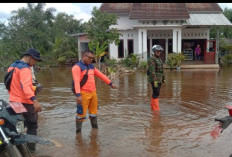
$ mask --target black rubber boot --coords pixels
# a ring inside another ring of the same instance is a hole
[[[78,120],[76,120],[76,133],[81,133],[82,123],[82,121]]]
[[[36,143],[27,143],[27,147],[28,147],[31,153],[34,153],[36,149],[35,146],[36,148]]]
[[[92,128],[98,129],[97,118],[98,117],[94,117],[90,119]]]

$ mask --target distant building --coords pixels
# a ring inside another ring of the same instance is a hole
[[[117,28],[118,32],[121,33],[119,46],[116,46],[114,43],[109,45],[109,49],[110,57],[119,60],[126,57],[128,54],[133,53],[139,55],[140,59],[146,61],[151,55],[151,49],[153,45],[158,44],[164,48],[164,52],[161,56],[162,60],[166,62],[168,54],[174,52],[178,53],[183,52],[186,56],[186,60],[194,60],[193,51],[197,44],[200,44],[202,51],[202,58],[207,64],[207,52],[211,51],[211,57],[214,52],[214,57],[215,59],[216,45],[214,41],[210,42],[210,28],[214,26],[232,26],[231,22],[224,16],[222,10],[217,3],[103,3],[100,8],[100,10],[108,13],[113,13],[117,14],[119,18],[116,25],[113,25],[109,28]]]

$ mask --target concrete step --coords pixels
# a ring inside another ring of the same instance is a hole
[[[182,69],[219,69],[219,67],[220,69],[219,64],[197,64],[193,65],[187,64],[189,65],[184,64],[179,67]],[[165,63],[164,68],[169,68],[169,65],[168,67]]]

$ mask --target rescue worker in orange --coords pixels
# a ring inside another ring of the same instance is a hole
[[[72,74],[74,82],[75,91],[77,107],[76,122],[76,133],[81,133],[82,123],[86,118],[86,114],[88,109],[89,111],[89,116],[92,128],[98,129],[97,119],[98,105],[98,100],[96,90],[95,80],[95,76],[99,77],[102,80],[107,84],[111,86],[113,89],[117,88],[109,79],[109,78],[95,68],[93,64],[91,64],[92,61],[95,57],[93,53],[89,51],[87,51],[83,53],[82,58],[79,62],[74,65],[72,69]],[[80,87],[81,81],[85,75],[89,76],[86,80],[86,81],[82,87]]]
[[[151,109],[157,111],[159,111],[159,96],[162,83],[165,83],[165,79],[164,72],[163,63],[160,57],[160,55],[163,50],[163,48],[159,45],[154,45],[152,48],[153,53],[154,53],[152,57],[149,59],[148,64],[147,75],[148,73],[148,80],[151,84],[153,92],[151,100]]]
[[[22,103],[27,110],[29,112],[23,113],[23,115],[25,119],[25,125],[27,128],[27,134],[36,135],[37,135],[38,121],[38,112],[42,111],[41,105],[37,99],[35,95],[35,88],[33,87],[32,80],[32,74],[31,69],[30,67],[34,66],[39,60],[39,62],[43,60],[40,57],[40,53],[38,50],[34,49],[30,49],[24,53],[20,61],[16,61],[10,65],[9,69],[8,67],[8,72],[12,70],[14,67],[14,71],[13,76],[11,82],[9,93],[9,101]],[[35,151],[35,143],[28,143],[28,146],[31,151]]]

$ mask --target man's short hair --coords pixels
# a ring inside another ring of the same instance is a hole
[[[82,53],[82,57],[83,57],[90,53],[93,54],[95,53],[91,52],[93,51],[87,50]]]

